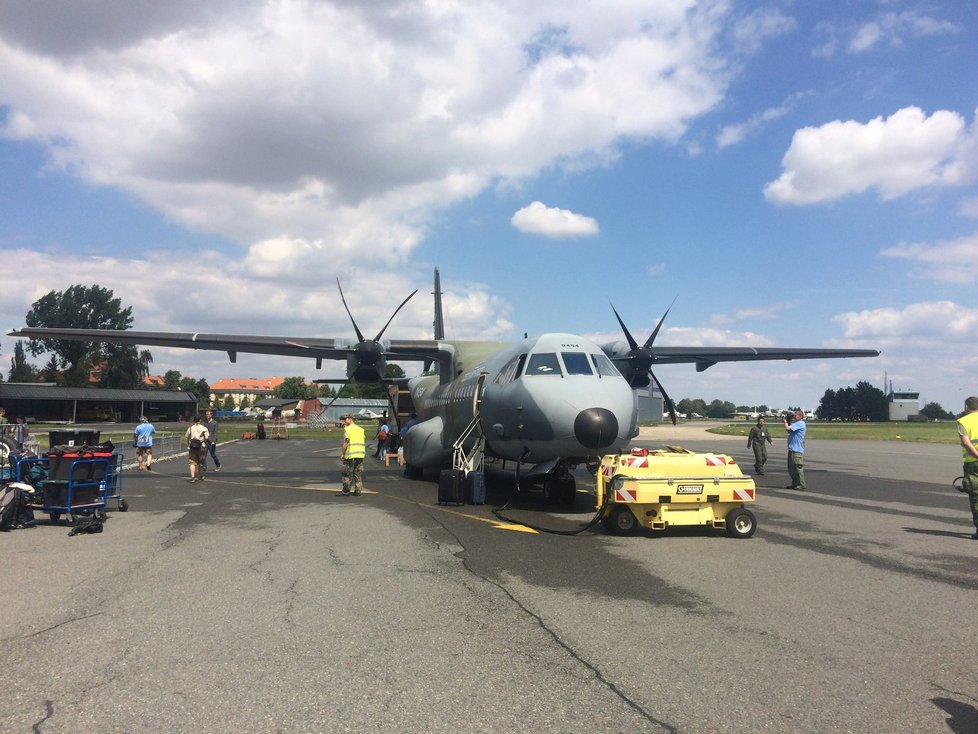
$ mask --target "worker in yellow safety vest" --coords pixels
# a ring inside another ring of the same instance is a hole
[[[342,416],[344,435],[341,451],[342,463],[342,488],[341,495],[346,496],[352,495],[359,496],[362,490],[363,465],[366,452],[365,432],[363,428],[355,424],[351,413]]]
[[[963,454],[963,486],[968,493],[971,510],[976,531],[972,538],[978,540],[978,397],[972,396],[965,400],[965,414],[957,420],[959,436]]]

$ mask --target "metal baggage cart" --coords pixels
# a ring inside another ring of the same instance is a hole
[[[39,464],[45,467],[47,476],[43,484],[43,492],[36,495],[31,507],[36,511],[47,513],[53,523],[58,523],[63,515],[68,525],[72,525],[77,516],[91,513],[104,517],[109,498],[117,500],[119,511],[127,511],[128,505],[121,492],[121,477],[122,455],[114,453],[107,456],[72,456],[58,457],[60,462],[55,473],[50,457],[17,458],[14,473],[18,481],[31,483],[29,475],[33,466]]]

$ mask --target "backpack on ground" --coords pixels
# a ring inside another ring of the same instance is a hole
[[[69,532],[69,537],[81,534],[93,534],[103,532],[104,526],[104,519],[97,514],[82,515],[76,519],[75,524]]]
[[[32,504],[34,489],[30,485],[17,482],[12,482],[1,486],[0,491],[0,531],[35,527],[36,524],[33,511]]]

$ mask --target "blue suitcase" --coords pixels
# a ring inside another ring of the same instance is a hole
[[[465,500],[466,504],[475,505],[480,505],[485,503],[486,499],[486,486],[485,473],[481,471],[470,471],[465,479]]]

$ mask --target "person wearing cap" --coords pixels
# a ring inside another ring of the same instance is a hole
[[[352,414],[347,413],[342,416],[344,435],[341,449],[342,465],[342,496],[360,496],[362,489],[363,465],[366,451],[365,432],[363,428],[355,424]]]
[[[748,448],[752,448],[754,453],[755,459],[754,466],[756,474],[761,475],[765,475],[764,468],[767,459],[767,447],[765,443],[773,445],[773,441],[769,430],[765,425],[764,417],[758,417],[756,424],[750,431],[747,443]]]
[[[137,425],[134,431],[134,445],[136,449],[138,469],[150,471],[152,462],[152,453],[153,435],[155,432],[155,428],[148,420],[145,416],[141,416],[139,425]]]

